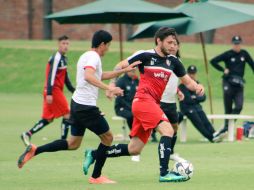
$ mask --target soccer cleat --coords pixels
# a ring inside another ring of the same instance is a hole
[[[216,132],[213,134],[213,138],[212,141],[216,143],[222,142],[225,137],[227,134],[227,132],[219,133],[221,132]]]
[[[189,178],[187,178],[177,173],[170,171],[172,172],[167,172],[169,173],[164,176],[160,176],[159,178],[159,182],[183,182],[189,180]]]
[[[37,148],[35,145],[31,144],[29,145],[28,145],[24,153],[19,157],[18,162],[18,167],[21,168],[23,167],[25,163],[31,159],[35,154],[35,152]]]
[[[83,163],[83,169],[84,175],[87,175],[88,174],[88,170],[91,164],[93,164],[95,160],[92,155],[92,150],[85,150],[85,157]]]
[[[31,136],[30,136],[25,132],[24,131],[21,135],[21,138],[23,142],[25,145],[25,146],[29,146],[31,143],[30,142]]]
[[[221,135],[226,135],[228,131],[228,127],[226,126],[222,128],[217,131],[212,135],[215,137]]]
[[[105,176],[101,176],[97,178],[90,177],[89,179],[89,183],[92,184],[114,184],[117,182],[112,180],[111,180]]]
[[[183,162],[187,161],[183,158],[178,155],[180,154],[175,153],[170,155],[170,160],[172,160],[176,162]]]

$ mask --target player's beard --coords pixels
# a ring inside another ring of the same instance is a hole
[[[169,53],[166,48],[162,47],[161,46],[161,51],[165,56],[169,55]]]

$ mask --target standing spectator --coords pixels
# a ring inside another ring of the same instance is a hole
[[[211,61],[212,66],[219,71],[223,72],[223,88],[224,106],[225,114],[240,114],[243,107],[244,95],[244,85],[245,81],[244,78],[245,64],[248,63],[254,72],[254,64],[253,60],[247,51],[241,48],[242,40],[240,36],[235,36],[232,38],[232,42],[233,46],[232,49],[225,52],[213,58]],[[228,128],[228,120],[225,120],[224,128],[218,133],[223,133],[227,132]],[[219,63],[223,61],[225,65],[223,68]],[[234,108],[233,106],[234,103]]]
[[[69,46],[69,38],[65,35],[58,38],[58,51],[51,56],[48,62],[46,69],[46,75],[44,87],[43,111],[41,118],[30,130],[21,134],[21,138],[26,146],[30,145],[30,140],[32,135],[36,133],[42,129],[54,120],[54,119],[62,116],[63,118],[61,126],[61,132],[62,130],[61,138],[66,139],[69,128],[71,124],[69,121],[70,114],[70,110],[65,96],[63,92],[64,85],[66,85],[69,91],[73,93],[75,89],[72,85],[69,79],[67,71],[67,59],[66,54],[68,50]]]
[[[196,129],[205,137],[211,142],[218,142],[222,141],[222,135],[217,136],[215,130],[210,122],[207,117],[200,104],[200,103],[205,101],[206,97],[204,93],[204,95],[197,95],[195,91],[189,90],[184,84],[180,84],[179,86],[179,90],[181,90],[184,95],[184,99],[180,102],[180,108],[182,113],[188,117]],[[197,70],[196,66],[192,65],[187,68],[187,72],[190,77],[191,78],[198,83],[197,78]]]

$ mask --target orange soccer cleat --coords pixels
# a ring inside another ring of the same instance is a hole
[[[97,178],[90,177],[89,179],[89,183],[92,184],[114,184],[117,182],[112,180],[111,180],[108,178],[104,176],[101,176]]]
[[[31,144],[28,146],[27,147],[24,153],[19,157],[18,162],[18,167],[21,168],[23,167],[25,163],[31,159],[33,156],[34,158],[35,152],[37,148],[35,145]]]

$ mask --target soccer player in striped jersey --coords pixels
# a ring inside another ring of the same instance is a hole
[[[139,155],[147,142],[153,129],[155,129],[160,133],[161,137],[159,143],[158,149],[160,168],[159,182],[179,182],[188,180],[187,178],[173,172],[168,171],[168,167],[170,156],[172,139],[174,132],[173,128],[168,119],[160,107],[160,100],[171,74],[174,72],[179,79],[190,89],[202,95],[204,92],[203,86],[198,84],[187,75],[184,66],[176,56],[170,55],[170,48],[177,45],[176,41],[177,37],[175,30],[167,27],[163,27],[158,30],[155,35],[155,42],[156,46],[154,49],[143,51],[139,51],[122,62],[123,64],[127,65],[137,61],[142,61],[138,66],[140,74],[140,80],[138,88],[132,104],[132,110],[134,119],[130,135],[131,139],[129,144],[117,144],[112,146],[108,149],[107,156],[112,157]],[[84,170],[87,171],[89,167],[97,156],[97,150],[91,150],[86,155],[84,166]]]
[[[64,85],[66,85],[67,89],[72,93],[76,90],[72,85],[70,80],[68,76],[67,67],[67,59],[66,54],[68,50],[69,46],[69,38],[64,35],[58,38],[58,51],[51,56],[46,67],[46,71],[44,87],[43,97],[43,109],[41,118],[29,131],[21,133],[21,139],[27,147],[30,143],[31,136],[39,131],[52,122],[56,118],[63,117],[61,125],[61,138],[66,139],[69,127],[72,125],[69,120],[70,116],[70,109],[66,98],[63,93]]]
[[[161,108],[169,120],[174,130],[174,133],[172,138],[171,147],[171,152],[170,159],[178,162],[186,160],[182,158],[178,155],[179,154],[174,153],[174,149],[177,139],[178,124],[179,118],[179,112],[177,112],[176,97],[177,94],[179,101],[181,101],[184,99],[184,95],[178,88],[178,84],[179,80],[177,76],[173,73],[172,74],[163,93],[160,103]],[[180,59],[180,54],[179,49],[180,43],[177,38],[176,40],[177,44],[175,46],[171,46],[170,50],[170,54],[175,56]]]

